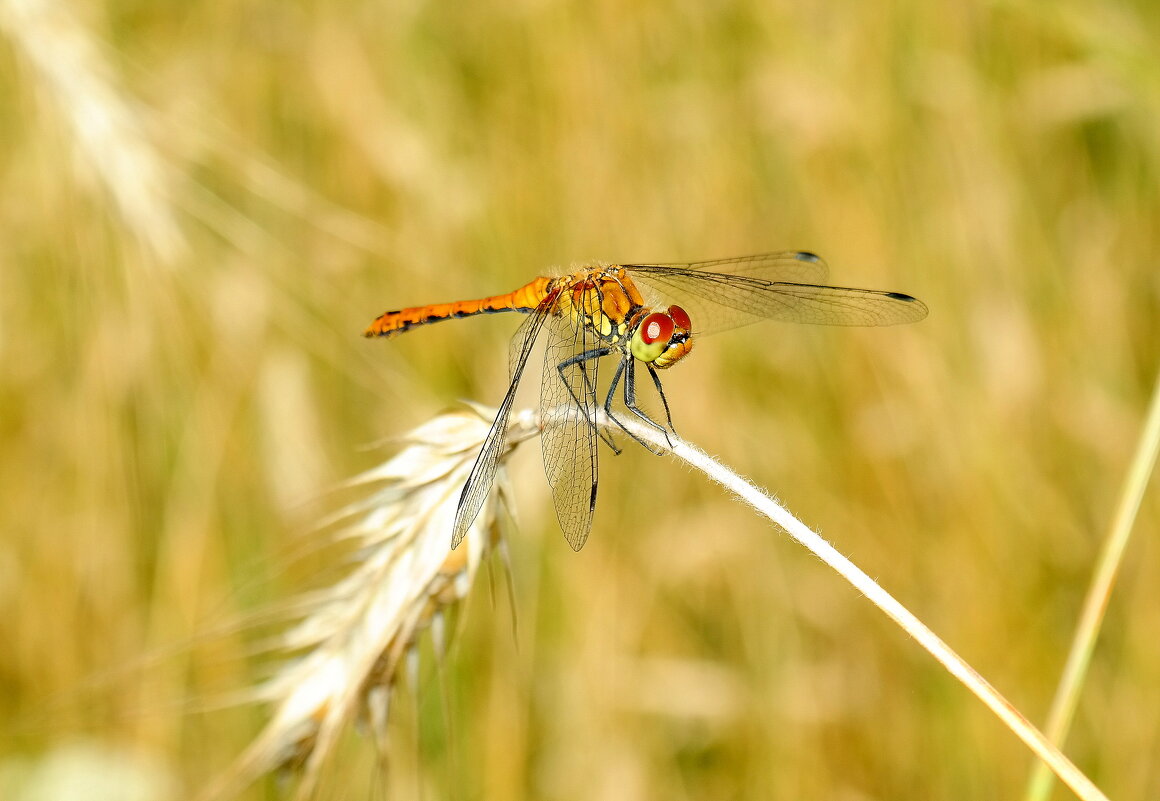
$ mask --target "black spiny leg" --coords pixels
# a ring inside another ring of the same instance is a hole
[[[646,365],[651,376],[663,406],[666,416],[669,429],[675,434],[677,433],[671,417],[669,406],[658,375],[652,363]]]
[[[628,375],[632,373],[632,365],[634,358],[626,354],[622,359],[613,376],[604,405],[605,414],[630,437],[652,453],[656,455],[663,455],[662,451],[657,450],[652,444],[645,441],[625,427],[623,423],[611,408],[618,384],[625,375],[627,366]],[[651,425],[656,426],[654,422],[642,414],[639,410],[633,409],[635,413]]]
[[[626,407],[641,420],[663,434],[670,448],[673,447],[666,428],[653,420],[642,410],[636,405],[635,380],[635,359],[631,358],[626,359],[628,363],[625,377],[624,390],[624,402]],[[661,385],[650,363],[648,367],[659,390]],[[661,397],[668,418],[668,407],[662,391]],[[646,445],[650,451],[659,455],[658,451]]]
[[[565,374],[566,368],[575,365],[579,371],[586,385],[588,396],[595,397],[595,388],[592,384],[585,368],[585,363],[604,357],[613,351],[607,346],[586,351],[575,355],[557,365],[558,373],[577,409],[584,413],[588,424],[594,427],[598,436],[618,455],[621,451],[610,436],[593,423],[586,413],[585,405],[573,390]]]

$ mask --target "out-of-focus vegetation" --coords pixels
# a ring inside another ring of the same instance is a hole
[[[835,283],[908,291],[931,306],[930,319],[909,328],[836,330],[769,324],[707,338],[665,381],[678,430],[770,489],[920,615],[1033,719],[1044,719],[1091,568],[1137,438],[1160,352],[1160,15],[1152,1],[616,3],[62,3],[8,1],[0,11],[0,631],[0,795],[57,782],[76,763],[143,771],[145,785],[196,788],[238,754],[260,722],[251,711],[212,712],[223,687],[248,688],[261,674],[230,625],[285,597],[312,569],[280,567],[297,534],[331,505],[326,489],[383,457],[364,445],[403,431],[462,397],[497,403],[505,386],[507,340],[520,320],[498,315],[436,326],[385,343],[362,340],[361,328],[384,309],[505,291],[552,267],[590,259],[676,261],[803,247],[827,257]],[[534,442],[514,457],[522,527],[510,543],[516,597],[478,585],[449,659],[424,658],[417,693],[398,696],[388,777],[383,780],[368,745],[352,737],[320,795],[354,799],[385,783],[388,797],[519,799],[983,798],[1018,795],[1031,765],[1027,751],[968,694],[833,575],[702,480],[637,448],[604,457],[595,533],[579,555],[559,535]],[[1159,500],[1147,495],[1066,752],[1113,798],[1160,796]],[[274,782],[246,797],[274,797]]]

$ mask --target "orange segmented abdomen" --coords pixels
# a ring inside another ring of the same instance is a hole
[[[466,317],[480,314],[513,311],[528,313],[536,309],[550,292],[553,279],[540,277],[510,293],[478,299],[408,308],[384,313],[374,320],[364,333],[366,337],[391,336],[406,331],[413,327],[450,319]]]

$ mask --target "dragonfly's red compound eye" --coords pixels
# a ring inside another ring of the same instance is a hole
[[[692,326],[690,318],[686,311],[681,306],[673,305],[668,308],[668,314],[671,317],[677,328],[683,329],[687,331],[691,330]]]
[[[669,314],[661,313],[654,313],[647,316],[640,325],[640,338],[644,344],[649,345],[659,342],[668,342],[674,332],[674,320]]]

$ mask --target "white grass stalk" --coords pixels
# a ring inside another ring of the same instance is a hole
[[[438,618],[441,610],[466,596],[484,553],[499,544],[494,532],[498,511],[505,504],[506,482],[501,471],[495,488],[458,551],[449,552],[450,534],[461,488],[487,431],[488,411],[440,415],[404,438],[407,447],[389,462],[355,479],[354,484],[384,483],[385,487],[342,511],[337,518],[354,520],[344,531],[361,544],[359,563],[347,578],[319,594],[316,605],[303,622],[284,636],[281,646],[302,655],[253,696],[274,706],[274,717],[229,772],[200,797],[216,799],[265,772],[302,766],[303,774],[296,797],[305,799],[315,789],[321,766],[331,754],[341,729],[359,714],[383,748],[390,695],[402,666],[415,652],[418,635]],[[765,492],[688,443],[625,417],[620,422],[634,435],[681,460],[717,482],[781,528],[847,580],[911,636],[988,707],[1083,801],[1107,801],[1103,793],[1009,702],[918,619],[873,580]],[[538,420],[528,411],[514,416],[508,436],[512,447],[538,433]],[[601,411],[598,424],[614,431],[615,426]]]
[[[670,433],[671,447],[662,434],[625,416],[621,421],[633,434],[671,453],[721,485],[785,531],[848,581],[913,638],[1003,721],[1077,796],[1085,801],[1106,800],[1106,796],[1023,715],[922,622],[861,570],[765,492],[698,449]]]

